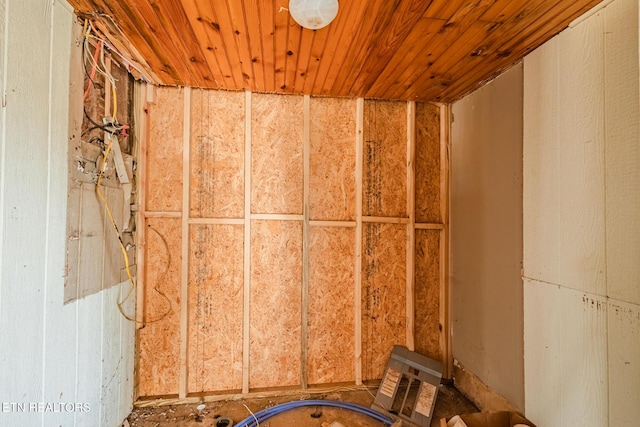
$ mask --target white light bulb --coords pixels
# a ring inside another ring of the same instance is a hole
[[[314,30],[322,28],[330,24],[336,16],[338,11],[338,0],[290,0],[289,5],[289,10],[291,15],[296,22],[303,27]]]

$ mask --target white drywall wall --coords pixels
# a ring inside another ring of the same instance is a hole
[[[451,296],[454,358],[496,392],[520,408],[524,407],[523,327],[522,242],[522,67],[521,63],[483,87],[453,105],[451,180]]]
[[[527,417],[540,426],[636,426],[640,419],[640,250],[640,177],[638,0],[615,0],[542,46],[524,59],[524,150],[525,404]]]
[[[0,94],[2,98],[0,121],[0,286],[0,426],[118,426],[132,408],[133,390],[134,325],[122,318],[116,308],[117,287],[63,306],[67,190],[67,158],[69,107],[69,74],[72,25],[75,19],[70,6],[62,0],[0,0]]]

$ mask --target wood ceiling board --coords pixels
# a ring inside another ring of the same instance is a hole
[[[202,23],[203,29],[206,34],[208,44],[207,49],[215,52],[216,57],[224,80],[222,88],[229,89],[238,89],[237,80],[241,80],[240,76],[234,74],[234,67],[230,60],[225,40],[221,32],[221,28],[216,14],[208,1],[190,0],[186,0],[194,3],[198,16],[197,20]]]
[[[523,2],[520,0],[506,0],[502,1],[497,1],[487,9],[480,19],[484,21],[496,22],[501,23],[509,19],[521,10],[523,6]]]
[[[475,88],[563,29],[567,24],[601,0],[590,0],[423,0],[341,0],[337,18],[327,27],[316,31],[300,28],[289,15],[288,0],[259,0],[255,2],[228,0],[68,0],[85,16],[95,19],[97,27],[109,29],[106,35],[132,63],[139,64],[155,83],[262,92],[414,100],[453,100]]]
[[[390,17],[393,13],[394,3],[382,0],[373,0],[365,10],[354,38],[347,37],[345,40],[348,46],[344,60],[339,67],[333,67],[329,71],[324,88],[328,94],[335,94],[339,96],[346,96],[343,86],[344,78],[351,80],[357,77],[358,67],[366,58],[367,51],[372,48],[375,41],[376,35],[379,31],[380,27],[384,27],[388,24]]]
[[[111,49],[113,49],[129,61],[129,72],[137,79],[142,79],[146,81],[161,82],[162,80],[153,70],[151,66],[134,46],[126,41],[120,29],[111,21],[103,20],[93,22],[94,28],[108,39]]]
[[[313,93],[313,89],[320,65],[320,60],[324,54],[325,47],[327,46],[327,39],[329,35],[329,28],[325,28],[313,32],[313,42],[311,46],[309,57],[309,61],[306,68],[304,78],[304,83],[302,87],[301,92],[305,94],[309,94]],[[296,83],[296,90],[298,90],[298,86]]]
[[[332,69],[336,75],[341,68],[345,58],[348,53],[348,47],[355,42],[355,38],[361,24],[360,23],[367,7],[366,2],[348,2],[339,12],[335,21],[319,31],[329,31],[326,44],[322,56],[318,59],[319,65],[318,70],[315,76],[312,94],[321,95],[330,95],[329,87],[335,79],[335,76],[327,83],[327,77]]]
[[[367,92],[375,82],[375,78],[381,73],[397,51],[404,45],[416,24],[421,21],[421,17],[431,2],[420,0],[401,3],[390,16],[390,20],[376,27],[372,42],[368,49],[359,51],[361,56],[356,62],[360,68],[352,70],[356,77],[347,83],[343,82],[343,86],[340,92],[353,96]],[[348,83],[350,87],[346,87]]]
[[[455,13],[457,12],[462,2],[463,4],[465,0],[455,1],[448,1],[438,0],[431,3],[424,15],[425,18],[448,20],[452,18]]]
[[[274,10],[274,66],[276,91],[284,93],[287,86],[286,76],[288,34],[290,16],[287,10],[288,4],[287,0],[276,0]]]
[[[186,18],[192,30],[194,37],[197,42],[209,68],[213,82],[213,87],[218,88],[224,85],[224,74],[222,70],[216,50],[211,45],[205,26],[207,23],[202,19],[197,7],[197,0],[182,0]]]
[[[203,86],[211,73],[193,33],[191,26],[182,7],[175,4],[175,0],[166,0],[162,2],[143,0],[131,0],[132,6],[139,12],[140,16],[146,23],[150,31],[159,36],[159,41],[171,51],[171,56],[184,67],[186,73],[183,80],[191,82],[192,86]]]
[[[228,64],[226,56],[222,50],[218,48],[219,44],[219,40],[213,40],[208,27],[211,25],[211,21],[204,18],[204,14],[201,10],[202,6],[198,0],[182,0],[185,13],[200,46],[210,67],[214,80],[214,88],[228,87],[233,85],[230,68]]]
[[[306,84],[310,66],[312,61],[311,59],[314,51],[313,46],[316,42],[316,38],[317,32],[301,30],[295,73],[293,83],[291,86],[293,93],[303,93],[308,94],[311,92],[304,90]],[[319,38],[318,42],[323,42]],[[321,34],[326,34],[326,32],[322,32]]]
[[[108,3],[116,15],[114,19],[117,23],[122,23],[123,32],[128,35],[132,33],[141,38],[149,47],[152,53],[159,57],[162,64],[161,71],[170,75],[180,85],[187,85],[193,82],[189,68],[184,62],[178,51],[174,51],[175,46],[168,36],[167,37],[161,24],[154,19],[155,13],[140,8],[144,2],[133,0],[129,2],[122,2],[115,0],[104,1],[105,5]],[[135,5],[134,2],[142,4]],[[138,44],[132,40],[134,45]]]
[[[443,75],[457,75],[461,76],[455,86],[463,86],[462,81],[472,85],[471,79],[479,78],[478,73],[482,73],[486,69],[482,65],[488,61],[495,54],[502,49],[505,41],[517,38],[523,27],[530,28],[546,14],[554,12],[554,4],[546,0],[535,0],[522,5],[521,10],[513,11],[511,17],[498,27],[488,32],[487,36],[471,46],[470,53],[466,61],[459,61],[452,66],[447,63],[446,68],[442,67],[435,69],[439,74],[428,88],[423,80],[423,86],[417,86],[415,90],[419,92],[424,91],[425,96],[440,100],[444,99],[449,87],[442,84],[444,82]]]
[[[227,3],[230,22],[233,29],[233,36],[241,65],[243,84],[243,88],[255,91],[257,88],[255,67],[252,61],[253,57],[251,47],[250,34],[246,11],[246,4],[232,0]]]
[[[471,24],[477,21],[490,4],[488,1],[483,1],[479,6],[474,8],[466,7],[458,11],[439,29],[437,34],[431,39],[428,46],[433,48],[424,50],[425,56],[430,59],[425,63],[421,63],[419,67],[412,67],[408,69],[412,72],[409,77],[400,80],[400,84],[394,85],[390,85],[384,93],[382,98],[395,99],[410,99],[400,97],[408,92],[415,93],[415,91],[412,87],[419,79],[425,79],[425,75],[436,60],[445,54],[449,49],[451,45],[465,33]],[[422,73],[415,72],[416,69],[421,70]],[[414,94],[411,99],[416,99],[416,95]],[[423,100],[419,95],[417,99]],[[431,83],[428,79],[427,83]]]
[[[251,62],[249,57],[245,59],[241,51],[238,38],[241,29],[236,28],[231,19],[227,1],[216,1],[213,11],[214,20],[212,24],[211,31],[219,31],[230,66],[235,85],[232,89],[241,89],[248,88],[247,81],[252,78],[250,68]],[[245,64],[245,60],[249,63],[249,67]]]
[[[275,67],[274,40],[275,23],[274,18],[275,11],[273,3],[260,1],[258,4],[258,9],[260,24],[261,43],[263,54],[262,58],[258,58],[258,61],[262,61],[265,78],[265,92],[276,92]]]
[[[294,19],[288,19],[289,25],[287,35],[287,43],[285,67],[285,86],[283,90],[288,93],[293,93],[294,91],[298,67],[298,62],[301,56],[302,46],[302,39],[303,33],[309,34],[309,31],[302,31],[302,27],[295,23]],[[309,46],[313,35],[305,41]]]
[[[432,60],[432,54],[428,53],[418,48],[408,49],[401,48],[391,59],[386,65],[384,69],[377,77],[376,81],[366,93],[365,97],[370,98],[384,98],[385,92],[389,87],[402,85],[403,82],[410,78],[414,71],[411,65],[421,67],[425,66]],[[405,42],[411,46],[419,46],[420,40],[424,43],[429,43],[442,28],[447,21],[423,17],[418,22]]]
[[[95,20],[94,28],[110,28],[109,32],[103,35],[107,37],[110,35],[109,41],[114,45],[123,45],[131,44],[136,46],[136,49],[149,65],[149,68],[155,71],[156,75],[160,78],[157,82],[171,82],[169,84],[177,84],[179,78],[174,69],[166,69],[161,61],[154,52],[153,49],[139,33],[128,26],[128,22],[118,24],[112,17],[121,12],[117,9],[114,11],[102,1],[96,1],[90,0],[84,1],[76,6],[76,12],[80,17]],[[126,38],[123,43],[119,41]],[[130,40],[136,40],[136,43]]]
[[[265,76],[266,72],[265,67],[265,61],[262,59],[264,55],[261,32],[262,31],[261,12],[259,5],[255,2],[250,2],[244,5],[247,28],[246,28],[249,45],[253,74],[253,89],[256,91],[266,91],[266,86]]]
[[[394,95],[400,99],[404,99],[409,98],[419,100],[425,100],[418,95],[426,90],[425,85],[435,89],[439,92],[455,84],[455,75],[448,71],[451,66],[465,60],[470,54],[469,49],[493,27],[493,23],[487,23],[480,21],[476,21],[471,24],[464,33],[449,39],[452,43],[447,43],[447,55],[438,55],[435,60],[426,69],[423,75],[419,76],[415,84],[407,88],[406,92]],[[439,94],[432,98],[436,101],[440,101]]]
[[[514,41],[492,55],[487,63],[491,65],[491,69],[503,71],[548,40],[550,34],[556,34],[563,29],[569,17],[574,16],[579,16],[598,4],[600,0],[593,0],[588,4],[574,3],[567,8],[565,2],[559,2],[543,16],[553,17],[536,29],[529,27],[523,32],[513,37]],[[475,73],[471,71],[464,73],[465,77],[456,88],[451,88],[441,93],[442,100],[451,100],[458,99],[495,76],[495,72],[489,72],[483,69]],[[509,54],[505,55],[508,50]]]

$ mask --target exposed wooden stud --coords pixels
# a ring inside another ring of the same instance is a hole
[[[135,147],[138,164],[137,177],[138,192],[136,202],[139,208],[135,218],[137,226],[136,261],[141,268],[136,276],[136,286],[135,317],[136,323],[135,334],[134,379],[134,384],[138,384],[139,366],[139,329],[143,328],[144,308],[145,273],[146,265],[145,257],[146,243],[145,193],[146,189],[146,156],[148,117],[148,104],[146,95],[147,91],[147,84],[136,82],[134,86],[134,125],[136,129],[136,143]],[[134,385],[133,396],[134,402],[139,396],[139,388]]]
[[[139,207],[136,219],[137,229],[136,261],[141,267],[141,274],[137,274],[136,281],[136,329],[143,328],[145,274],[146,264],[144,255],[146,244],[146,219],[148,216],[146,210],[146,191],[147,183],[146,178],[148,134],[147,130],[149,125],[148,114],[143,112],[148,111],[148,96],[147,98],[148,85],[141,83],[135,83],[134,88],[134,124],[136,127],[138,169],[137,170],[137,186],[138,190],[137,201]]]
[[[415,225],[415,229],[432,230],[440,230],[444,229],[444,224],[440,224],[422,223],[423,224],[418,223],[416,224]]]
[[[356,169],[355,173],[356,179],[356,207],[355,205],[356,219],[355,252],[355,263],[354,280],[355,290],[354,294],[355,298],[354,312],[355,320],[355,376],[357,385],[362,385],[362,291],[361,287],[362,281],[362,249],[363,219],[362,211],[363,195],[363,168],[364,126],[364,99],[358,97],[356,107]]]
[[[356,221],[333,221],[315,220],[311,220],[310,223],[311,226],[328,227],[348,227],[353,228],[357,226],[357,225]]]
[[[212,225],[243,225],[245,221],[244,219],[236,218],[189,218],[189,224]]]
[[[406,270],[406,346],[410,351],[415,351],[415,331],[414,322],[415,316],[414,307],[415,255],[415,148],[416,144],[415,121],[416,106],[414,101],[407,102],[407,213],[409,217],[409,221],[407,225]]]
[[[304,390],[308,387],[308,339],[309,295],[309,260],[310,192],[310,96],[305,94],[303,104],[303,186],[303,231],[302,266],[301,319],[301,385]]]
[[[189,186],[190,178],[190,155],[191,89],[188,87],[184,89],[184,111],[183,134],[182,203],[182,242],[181,249],[182,257],[180,303],[180,334],[181,338],[180,353],[180,373],[179,398],[186,398],[188,387],[188,283],[189,257],[189,210],[190,190]]]
[[[246,393],[238,393],[198,396],[192,396],[185,398],[165,398],[141,399],[134,402],[134,407],[141,408],[156,407],[174,405],[207,403],[225,401],[233,401],[242,399],[253,398],[257,399],[278,397],[295,396],[303,395],[308,396],[313,396],[324,395],[335,392],[342,388],[338,385],[331,385],[327,386],[316,386],[303,390],[296,388],[291,388],[279,390],[261,391]],[[371,381],[357,389],[374,391],[379,388],[380,381]]]
[[[304,215],[294,214],[252,214],[250,215],[250,219],[255,220],[267,220],[288,221],[304,221]]]
[[[182,216],[182,212],[180,211],[165,211],[167,212],[159,211],[142,211],[142,203],[139,205],[141,206],[140,211],[141,209],[142,215],[146,218],[181,218]]]
[[[362,216],[362,222],[367,223],[373,223],[396,224],[410,224],[410,218],[398,217],[392,217],[370,216]]]
[[[251,246],[251,170],[252,158],[251,154],[252,142],[252,93],[248,91],[245,94],[245,118],[244,183],[244,264],[243,289],[243,361],[242,391],[244,394],[249,393],[250,353],[250,272]]]
[[[441,218],[443,225],[440,242],[440,325],[442,326],[441,339],[441,353],[443,356],[443,377],[448,378],[452,378],[453,370],[453,359],[451,337],[450,312],[449,267],[449,259],[450,255],[449,250],[449,215],[450,149],[451,108],[449,104],[442,104],[440,107],[441,132],[440,133],[441,142],[440,161],[441,179],[440,200]]]

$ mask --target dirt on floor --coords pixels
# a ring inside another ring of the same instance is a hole
[[[299,394],[265,398],[256,398],[187,404],[135,408],[124,424],[125,427],[229,427],[238,423],[263,409],[279,404],[299,400],[318,399],[333,400],[358,404],[370,408],[377,389],[369,390],[362,388],[358,390],[329,392],[317,395]],[[385,425],[369,417],[346,409],[321,406],[307,406],[286,411],[260,423],[260,427],[331,427],[333,422],[335,427],[342,425],[346,427],[380,427]],[[452,386],[441,385],[439,391],[432,419],[431,427],[438,427],[440,418],[467,413],[477,412],[479,410]]]

